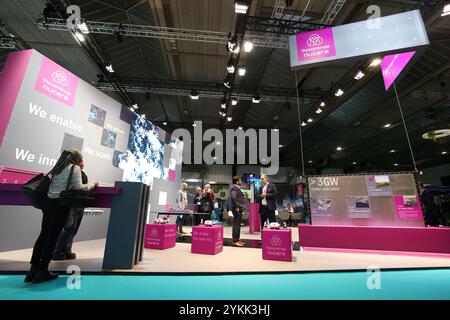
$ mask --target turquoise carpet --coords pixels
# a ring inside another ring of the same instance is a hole
[[[68,289],[66,285],[68,276],[61,276],[57,280],[35,285],[23,283],[23,275],[0,275],[0,300],[19,299],[152,299],[170,300],[175,299],[203,300],[218,299],[222,300],[259,299],[281,299],[285,300],[294,299],[450,299],[450,269],[382,271],[380,275],[380,289],[368,290],[367,285],[369,274],[362,272],[313,273],[270,275],[233,275],[211,276],[153,276],[85,275],[81,277],[81,289]]]

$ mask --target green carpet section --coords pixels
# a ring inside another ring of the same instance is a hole
[[[80,279],[80,289],[69,289],[67,285],[69,279],[68,275],[61,276],[56,280],[50,282],[32,285],[23,283],[23,275],[0,275],[0,300],[19,299],[72,299],[133,299],[137,300],[146,299],[170,300],[175,299],[201,300],[220,299],[228,300],[279,299],[287,300],[292,299],[450,299],[450,269],[426,270],[383,271],[379,274],[379,278],[366,272],[344,272],[262,275],[183,276],[107,275],[82,275]],[[371,287],[379,285],[379,289],[368,289],[368,282]]]

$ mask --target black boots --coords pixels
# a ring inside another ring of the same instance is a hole
[[[57,274],[50,272],[47,268],[45,269],[41,269],[37,272],[32,281],[33,284],[39,283],[47,281],[54,280],[58,278],[58,274]]]
[[[38,266],[34,265],[32,265],[24,280],[24,282],[29,283],[27,282],[32,282],[32,281],[38,270],[39,269]]]
[[[48,266],[43,267],[43,266],[39,267],[35,265],[32,265],[24,280],[24,282],[28,283],[31,282],[34,284],[47,281],[53,280],[57,278],[58,278],[58,274],[52,273],[48,270]]]

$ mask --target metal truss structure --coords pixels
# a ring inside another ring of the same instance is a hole
[[[331,24],[339,13],[342,8],[345,4],[347,0],[333,0],[330,4],[322,18],[321,22],[326,25],[327,25]]]
[[[196,90],[201,97],[212,98],[216,98],[221,99],[224,95],[224,91],[223,84],[219,83],[183,81],[152,79],[123,79],[120,86],[126,91],[130,93],[135,93],[180,96],[190,96],[192,90]],[[242,100],[252,101],[256,94],[260,97],[262,102],[296,102],[296,92],[294,88],[261,87],[241,86],[234,86],[232,96]],[[301,90],[299,93],[300,97],[306,99],[324,99],[329,98],[331,94],[329,91],[313,90]],[[113,86],[107,82],[100,81],[92,84],[102,91],[114,91]]]
[[[108,22],[86,21],[90,33],[99,34],[105,34],[149,38],[175,40],[181,40],[205,42],[226,44],[229,39],[229,33],[225,32],[220,32],[188,29],[174,28],[143,25],[112,23]],[[324,27],[325,25],[307,21],[303,22],[288,20],[268,18],[249,16],[246,23],[246,32],[263,33],[273,33],[278,35],[278,37],[268,37],[262,34],[246,34],[244,40],[252,41],[253,45],[257,47],[280,48],[285,49],[289,48],[288,35],[308,30],[316,29]],[[65,20],[61,18],[47,17],[42,15],[37,18],[36,23],[37,27],[44,30],[65,31],[72,31],[67,25]]]

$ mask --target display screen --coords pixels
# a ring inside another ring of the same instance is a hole
[[[371,226],[388,226],[423,227],[424,223],[419,198],[417,194],[414,174],[404,174],[387,174],[344,176],[326,176],[308,177],[308,183],[311,220],[313,225],[348,225]]]
[[[123,178],[124,181],[128,181],[141,182],[146,184],[152,186],[154,178],[168,179],[168,169],[163,166],[164,152],[164,143],[158,139],[160,129],[139,115],[135,114],[131,125],[127,151],[119,156],[119,168],[124,169]]]
[[[117,159],[118,167],[123,169],[123,181],[140,182],[149,185],[151,189],[148,222],[155,218],[158,212],[170,211],[176,208],[176,193],[180,186],[183,143],[149,121],[135,113],[132,117],[127,151],[117,155]]]

